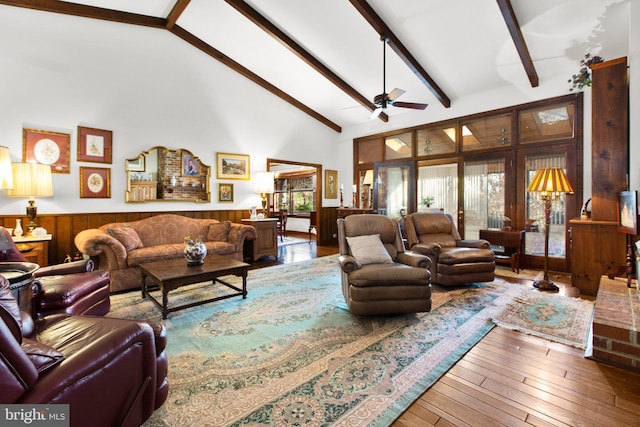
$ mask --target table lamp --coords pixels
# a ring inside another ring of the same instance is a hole
[[[274,184],[275,176],[274,172],[259,172],[256,174],[255,185],[255,192],[260,194],[262,198],[262,204],[263,212],[266,217],[267,201],[267,194],[272,194],[274,191]]]
[[[8,190],[13,189],[13,176],[9,148],[4,146],[0,146],[0,190]]]
[[[14,188],[8,191],[8,195],[14,197],[29,197],[29,204],[25,210],[29,219],[28,229],[30,233],[37,225],[34,220],[37,215],[37,209],[34,198],[37,197],[53,197],[51,166],[49,165],[33,163],[12,163]]]
[[[544,260],[544,272],[543,279],[534,281],[533,286],[543,290],[560,290],[548,277],[548,260],[549,238],[549,227],[551,211],[551,202],[552,198],[556,198],[562,193],[573,193],[574,191],[563,170],[558,168],[544,168],[537,171],[529,185],[527,191],[540,193],[540,196],[544,204],[545,220],[545,237]]]

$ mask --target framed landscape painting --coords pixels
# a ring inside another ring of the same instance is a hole
[[[217,179],[225,179],[248,180],[250,179],[250,159],[249,155],[221,153],[217,153]]]

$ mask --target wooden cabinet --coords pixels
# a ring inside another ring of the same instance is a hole
[[[257,238],[254,240],[245,240],[244,253],[245,259],[249,259],[255,261],[263,257],[269,256],[278,257],[277,234],[277,218],[266,218],[253,220],[247,219],[241,219],[241,223],[253,226],[257,232]]]
[[[14,236],[12,237],[17,247],[25,258],[29,261],[37,264],[42,267],[48,266],[48,249],[49,243],[52,239],[52,234],[41,236]]]
[[[581,290],[581,294],[596,296],[598,291],[601,276],[606,275],[612,277],[621,272],[626,263],[626,235],[617,232],[617,222],[611,221],[599,221],[575,219],[570,221],[571,231],[571,285]]]

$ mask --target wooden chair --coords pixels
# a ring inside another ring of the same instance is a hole
[[[280,240],[282,243],[284,238],[287,235],[286,228],[288,213],[287,211],[282,211],[282,210],[278,212],[277,232],[280,238]]]
[[[309,242],[313,241],[312,240],[312,231],[316,231],[317,234],[317,212],[315,211],[311,211],[310,214],[310,222],[308,231],[309,233]]]

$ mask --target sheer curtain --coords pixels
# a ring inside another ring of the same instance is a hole
[[[527,224],[525,240],[525,254],[544,255],[544,229],[545,225],[544,214],[544,206],[539,193],[531,193],[527,192],[525,196],[526,204],[526,220]],[[565,193],[552,200],[549,234],[549,256],[564,257],[566,253],[566,234]],[[565,154],[554,154],[556,155],[532,156],[527,156],[525,160],[526,179],[525,188],[527,188],[536,171],[543,168],[559,168],[566,171]]]
[[[433,201],[430,207],[443,208],[445,213],[452,215],[457,226],[458,192],[458,170],[457,164],[448,164],[429,166],[420,166],[418,172],[417,198],[419,209],[422,207],[421,202],[423,198],[433,197]]]
[[[465,222],[464,233],[467,239],[479,239],[479,229],[500,229],[504,226],[505,192],[505,172],[504,159],[465,163],[464,176],[464,218]]]

